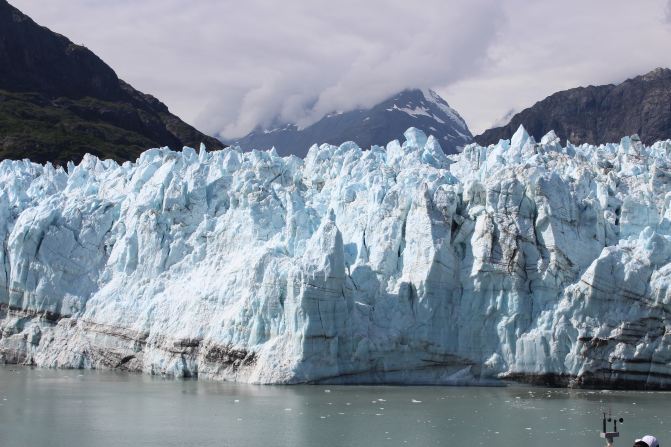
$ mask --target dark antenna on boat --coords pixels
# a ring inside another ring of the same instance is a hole
[[[600,437],[606,439],[608,443],[612,445],[614,438],[619,437],[619,434],[617,426],[617,422],[623,423],[623,418],[618,418],[612,417],[611,410],[609,409],[607,414],[603,411],[602,428],[602,432],[600,433]],[[607,422],[613,421],[613,431],[607,431]]]

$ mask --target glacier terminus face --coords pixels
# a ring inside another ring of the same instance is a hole
[[[538,144],[521,127],[511,140],[486,147],[470,144],[460,154],[445,156],[437,140],[412,127],[405,134],[405,142],[363,150],[353,143],[313,146],[304,160],[260,151],[148,149],[135,163],[118,164],[89,156],[65,169],[23,161],[0,162],[0,362],[67,368],[115,368],[181,377],[193,376],[258,383],[361,383],[494,384],[504,379],[569,386],[671,388],[671,140],[644,147],[636,137],[624,137],[619,144],[563,146],[551,131]]]

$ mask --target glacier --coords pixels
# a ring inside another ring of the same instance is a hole
[[[0,362],[63,368],[111,368],[180,377],[200,377],[256,383],[334,383],[495,384],[510,380],[561,386],[671,389],[671,140],[644,146],[636,136],[600,146],[562,144],[552,131],[537,143],[521,127],[512,138],[487,147],[470,144],[459,154],[446,156],[436,139],[412,128],[405,132],[405,141],[363,150],[354,143],[312,146],[306,158],[279,157],[274,150],[246,152],[231,147],[221,151],[150,149],[134,163],[119,164],[87,155],[79,165],[64,168],[6,159],[0,163]]]

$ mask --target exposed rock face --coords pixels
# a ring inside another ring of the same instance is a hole
[[[403,91],[384,101],[368,109],[360,109],[342,113],[332,113],[308,127],[300,128],[293,124],[285,125],[270,129],[258,129],[240,139],[229,142],[240,146],[245,150],[267,150],[274,147],[279,155],[293,155],[304,157],[312,144],[317,141],[338,145],[352,140],[362,147],[367,148],[373,145],[383,145],[390,141],[401,137],[406,128],[414,127],[434,135],[438,140],[445,153],[451,154],[456,152],[473,141],[472,135],[463,119],[445,100],[432,90],[411,89]]]
[[[491,383],[502,378],[575,386],[671,388],[671,165],[671,140],[646,147],[633,138],[603,146],[562,147],[554,134],[546,135],[539,145],[520,128],[511,141],[488,147],[470,145],[460,154],[446,157],[435,139],[410,128],[402,145],[396,141],[364,152],[354,144],[313,146],[304,161],[267,152],[149,150],[134,164],[119,165],[90,156],[65,170],[23,162],[0,162],[0,304],[0,360],[51,367],[116,368],[180,376],[200,376],[261,383]]]
[[[495,144],[501,139],[509,139],[519,126],[523,125],[531,135],[538,139],[553,129],[562,140],[568,140],[574,144],[600,144],[619,140],[622,135],[638,134],[644,144],[652,144],[657,141],[671,138],[671,69],[659,68],[650,73],[630,79],[618,85],[593,86],[576,88],[556,93],[515,115],[507,125],[488,130],[474,139],[480,144]]]
[[[167,107],[157,99],[136,90],[118,78],[114,71],[88,49],[74,44],[65,37],[38,25],[4,0],[0,0],[0,158],[22,159],[27,158],[39,162],[51,161],[64,164],[71,160],[78,161],[88,152],[118,161],[135,160],[142,151],[150,147],[169,146],[179,150],[185,145],[196,147],[202,142],[215,149],[224,147],[220,142],[199,132],[170,113]]]

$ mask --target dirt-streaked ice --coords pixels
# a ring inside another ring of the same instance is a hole
[[[671,140],[645,147],[634,137],[603,146],[563,146],[552,132],[537,143],[521,128],[511,139],[489,147],[467,146],[461,154],[446,157],[435,139],[410,128],[403,144],[396,141],[364,151],[354,144],[313,146],[305,160],[262,152],[151,149],[135,163],[116,164],[87,155],[80,165],[61,169],[18,160],[0,162],[0,330],[0,361],[57,367],[118,368],[184,376],[194,375],[262,383],[316,382],[489,383],[501,377],[576,385],[669,387],[671,383],[671,157]]]

